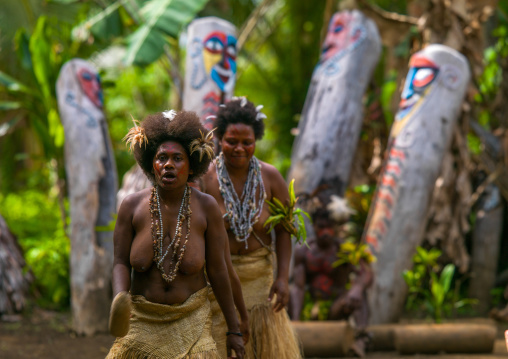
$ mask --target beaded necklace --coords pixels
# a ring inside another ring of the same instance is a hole
[[[192,210],[191,212],[190,195],[191,191],[189,185],[186,186],[178,214],[175,233],[165,252],[163,254],[163,247],[164,233],[162,215],[159,196],[157,186],[154,186],[149,201],[149,205],[151,216],[151,229],[153,241],[154,255],[153,259],[161,273],[164,280],[168,283],[172,282],[175,278],[184,255],[187,243],[190,233],[191,218]],[[172,249],[172,254],[170,258],[169,273],[165,273],[163,263],[170,249]],[[187,219],[187,231],[184,242],[178,253],[178,250],[181,242],[183,222]],[[176,262],[172,270],[171,269],[173,262]]]
[[[257,158],[253,156],[250,160],[248,174],[241,197],[240,199],[235,190],[224,162],[224,154],[221,152],[216,161],[216,169],[220,192],[224,200],[226,211],[223,217],[228,219],[230,223],[230,227],[234,234],[237,241],[245,243],[245,249],[249,248],[247,240],[253,231],[253,225],[258,221],[266,196],[264,185],[261,173],[261,167]],[[260,191],[259,199],[256,206],[256,192],[259,187]]]

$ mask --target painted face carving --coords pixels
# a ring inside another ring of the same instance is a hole
[[[439,69],[437,65],[423,55],[419,54],[415,54],[411,59],[409,64],[410,68],[407,75],[399,106],[399,110],[395,118],[391,136],[393,137],[397,136],[400,131],[404,126],[410,113],[421,105],[422,101],[428,92],[432,84],[438,75]]]
[[[81,87],[83,91],[90,100],[97,107],[102,109],[103,105],[103,95],[99,75],[89,71],[89,70],[83,68],[78,71],[78,79]]]
[[[203,54],[203,59],[206,72],[218,86],[222,92],[228,92],[232,90],[235,81],[236,67],[236,38],[231,35],[227,35],[220,31],[215,31],[208,35],[203,42],[204,47]]]
[[[177,142],[171,141],[166,141],[159,146],[153,160],[153,169],[156,183],[162,188],[173,187],[187,183],[189,174],[191,174],[189,160],[188,156],[183,146]]]
[[[255,136],[253,128],[251,126],[241,123],[233,124],[228,125],[224,134],[221,140],[221,145],[227,164],[234,167],[241,167],[248,166],[249,162],[253,155],[255,150]]]
[[[352,36],[348,36],[350,31],[352,19],[353,15],[349,12],[342,12],[334,15],[329,22],[328,31],[322,47],[322,51],[320,59],[320,63],[327,61],[341,50],[345,49],[358,40],[361,34],[361,29],[355,30]]]

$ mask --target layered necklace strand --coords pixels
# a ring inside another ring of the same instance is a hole
[[[153,187],[149,203],[151,218],[151,229],[153,241],[154,255],[154,261],[161,273],[164,280],[169,283],[175,279],[180,265],[185,252],[187,242],[190,234],[191,214],[190,194],[191,192],[190,187],[186,185],[178,214],[175,233],[164,254],[163,249],[164,233],[162,215],[159,196],[157,186]],[[172,254],[170,258],[169,273],[166,274],[163,266],[164,261],[170,250],[172,248]],[[181,242],[183,222],[187,219],[187,231],[184,242],[179,251],[178,250]],[[171,267],[173,262],[176,262],[172,270]]]
[[[245,243],[245,249],[249,248],[247,240],[253,231],[253,225],[258,221],[266,196],[264,185],[261,173],[261,167],[257,158],[253,156],[250,161],[247,179],[245,183],[241,198],[239,198],[235,190],[224,162],[224,154],[221,152],[216,161],[216,169],[220,192],[223,198],[226,209],[224,217],[229,220],[231,229],[235,235],[236,241]],[[259,199],[256,205],[256,192],[259,187]]]

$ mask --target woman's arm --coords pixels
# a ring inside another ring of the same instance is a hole
[[[123,337],[129,332],[129,322],[131,310],[131,301],[129,293],[131,283],[130,276],[131,272],[130,257],[131,244],[133,239],[133,232],[132,222],[134,203],[132,196],[125,199],[120,207],[114,232],[114,256],[112,280],[113,284],[113,301],[111,305],[109,321],[109,329],[111,334],[116,337]]]
[[[229,242],[227,239],[225,242],[225,258],[230,281],[231,285],[234,303],[240,315],[240,332],[243,334],[244,344],[248,342],[250,334],[249,331],[248,311],[247,311],[243,297],[241,283],[235,270],[232,264],[229,246]]]
[[[228,332],[239,333],[240,331],[238,319],[235,309],[229,275],[225,257],[225,248],[227,239],[227,235],[217,202],[211,196],[203,194],[203,205],[207,218],[207,227],[205,235],[205,247],[206,269],[214,294],[223,313],[228,327]],[[243,358],[244,352],[243,340],[240,336],[233,334],[227,337],[228,347],[235,350],[237,358]],[[226,335],[226,333],[222,333],[219,335]]]
[[[285,230],[280,223],[274,229],[276,237],[276,245],[277,271],[276,278],[271,288],[268,300],[271,301],[274,294],[278,295],[273,307],[276,312],[280,311],[288,304],[289,298],[289,291],[288,287],[289,275],[289,269],[292,250],[292,246],[290,233]],[[265,165],[270,183],[271,195],[270,202],[274,197],[279,199],[285,205],[289,205],[289,197],[287,185],[280,173],[271,165]]]
[[[306,275],[305,260],[305,251],[307,247],[303,246],[295,250],[294,264],[293,273],[293,284],[290,293],[290,306],[289,314],[292,320],[300,320],[301,313],[303,306],[305,294],[305,279]]]
[[[113,298],[120,292],[127,292],[130,290],[131,282],[131,276],[130,253],[134,232],[132,222],[135,204],[136,195],[132,195],[125,198],[121,205],[119,210],[115,227],[113,240],[114,242],[114,255],[112,279],[113,285]]]

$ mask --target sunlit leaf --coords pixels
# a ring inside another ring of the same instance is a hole
[[[91,32],[96,36],[103,39],[109,38],[111,36],[105,32],[109,31],[113,31],[115,35],[120,33],[122,31],[117,27],[120,26],[118,10],[122,4],[122,1],[116,1],[107,7],[76,27],[72,31],[72,35],[76,40],[85,41],[89,38]]]
[[[140,12],[145,22],[145,23],[128,38],[128,48],[125,60],[126,65],[134,64],[142,66],[149,64],[158,59],[162,55],[166,41],[165,36],[177,38],[182,28],[195,17],[198,11],[202,9],[208,0],[150,0],[145,3]]]
[[[29,47],[29,37],[26,33],[26,30],[23,28],[17,31],[14,39],[16,47],[16,52],[19,59],[20,59],[21,65],[25,70],[32,71],[32,61],[30,52]]]
[[[4,110],[2,111],[9,110],[19,109],[22,107],[22,103],[15,101],[0,101],[0,110]]]
[[[32,91],[26,86],[20,82],[8,75],[1,71],[0,72],[0,84],[6,87],[8,91],[17,92],[21,92],[29,94],[33,94],[33,91]]]

